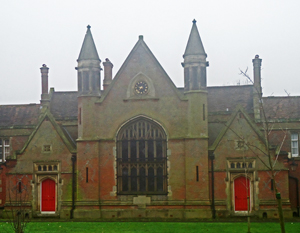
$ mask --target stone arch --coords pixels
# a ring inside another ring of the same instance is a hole
[[[165,195],[168,193],[167,166],[167,135],[163,127],[157,122],[150,118],[143,116],[138,116],[124,123],[119,129],[116,134],[117,154],[116,152],[117,162],[116,166],[117,174],[117,193],[120,195],[133,195],[140,194],[145,195],[158,194]]]

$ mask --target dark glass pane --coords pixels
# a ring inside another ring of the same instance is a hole
[[[123,168],[122,173],[122,191],[128,191],[128,170],[127,168]]]
[[[241,167],[240,163],[237,163],[236,167],[239,168]]]
[[[148,171],[148,191],[154,191],[154,170],[153,168],[149,168]]]
[[[136,142],[137,141],[133,140],[131,141],[130,142],[130,146],[131,152],[130,157],[131,155],[131,161],[136,161],[136,148],[137,150],[136,146]]]
[[[233,163],[231,163],[231,168],[235,168],[235,164]]]
[[[18,190],[20,194],[22,191],[22,183],[20,182],[18,182]]]
[[[248,165],[248,168],[252,168],[252,164],[251,161]]]
[[[131,168],[131,191],[137,191],[137,169],[135,168]]]
[[[139,174],[140,178],[140,191],[146,191],[146,177],[145,168],[141,167],[143,168],[140,168]]]
[[[127,140],[123,140],[122,143],[122,157],[123,161],[127,161],[128,159],[128,142]]]
[[[42,169],[40,165],[38,167],[38,171],[41,171]]]
[[[54,165],[54,171],[57,171],[57,165]]]
[[[49,171],[52,171],[52,166],[49,166],[48,170],[49,168]]]
[[[78,72],[78,91],[82,91],[82,73],[80,72]]]
[[[83,74],[83,90],[87,91],[88,89],[89,91],[89,77],[88,72],[84,71]]]
[[[163,191],[163,170],[161,167],[157,169],[157,191]]]
[[[153,161],[154,159],[154,149],[153,142],[154,141],[150,140],[148,142],[148,161]]]
[[[47,171],[47,168],[44,164],[43,169],[43,171]]]
[[[156,141],[156,157],[158,158],[162,158],[162,141]]]
[[[245,168],[246,166],[246,164],[244,163],[242,163],[242,168]]]
[[[145,161],[145,142],[146,141],[142,140],[140,141],[139,142],[139,157],[140,161]]]

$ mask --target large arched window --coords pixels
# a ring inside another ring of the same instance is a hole
[[[143,118],[138,118],[128,123],[122,127],[117,136],[117,168],[118,190],[118,194],[167,194],[167,150],[166,135],[161,126],[150,120]]]

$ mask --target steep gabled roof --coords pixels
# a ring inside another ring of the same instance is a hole
[[[8,127],[21,126],[25,126],[36,125],[38,121],[38,117],[40,113],[40,105],[38,104],[30,104],[28,105],[1,105],[0,108],[0,127]]]
[[[61,138],[64,143],[70,152],[71,153],[76,153],[76,146],[74,143],[73,139],[70,137],[68,135],[56,122],[54,118],[50,112],[48,111],[50,110],[46,110],[44,114],[40,116],[39,122],[29,137],[27,141],[19,153],[22,154],[30,143],[33,138],[37,132],[44,121],[46,119],[48,119],[52,124],[58,134]]]
[[[76,91],[72,92],[53,92],[51,96],[51,101],[50,108],[51,112],[55,118],[56,119],[68,119],[72,118],[73,119],[77,119],[78,113],[78,103],[77,96],[78,98],[78,93],[79,92]]]
[[[242,107],[247,113],[253,112],[253,85],[241,85],[237,86],[226,86],[208,87],[208,111],[209,113],[214,112],[222,112],[229,111],[231,112],[235,110],[238,105],[242,106]]]
[[[103,93],[103,94],[99,100],[96,102],[101,103],[105,100],[105,99],[108,94],[113,87],[116,81],[119,79],[120,75],[128,64],[131,59],[133,55],[138,49],[142,47],[149,55],[154,61],[161,70],[165,75],[172,88],[178,97],[180,99],[185,100],[185,98],[183,94],[179,91],[173,82],[160,64],[149,48],[146,44],[143,39],[143,36],[139,36],[139,40],[138,41],[135,45],[117,73],[115,77],[113,79],[111,83],[108,87]]]

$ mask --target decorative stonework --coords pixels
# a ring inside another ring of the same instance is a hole
[[[141,99],[155,99],[155,90],[154,85],[152,79],[151,79],[144,74],[143,73],[139,73],[136,75],[131,79],[127,89],[126,95],[126,99],[124,100]]]
[[[244,151],[248,150],[247,142],[244,140],[235,140],[235,150],[246,150]]]
[[[54,215],[58,215],[60,211],[61,207],[62,189],[63,181],[61,178],[61,166],[60,162],[56,161],[49,161],[45,162],[37,162],[33,164],[33,178],[31,183],[32,189],[32,196],[33,200],[32,205],[33,211],[33,215],[37,216],[41,216],[41,185],[44,180],[49,179],[55,181],[55,197],[56,195],[55,211]]]
[[[52,150],[52,146],[50,145],[43,145],[42,151],[45,153],[50,153]]]

